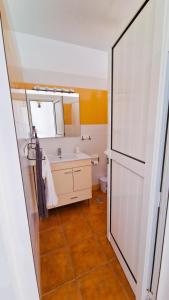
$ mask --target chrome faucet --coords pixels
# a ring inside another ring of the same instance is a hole
[[[60,146],[58,149],[57,147],[57,154],[61,159],[62,154],[62,150]]]

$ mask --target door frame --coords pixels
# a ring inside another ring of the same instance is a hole
[[[169,4],[167,0],[154,0],[154,9],[153,41],[152,64],[150,88],[150,101],[153,103],[152,99],[156,98],[156,108],[152,107],[155,116],[153,121],[155,128],[152,141],[152,146],[147,155],[149,164],[146,170],[146,177],[148,181],[148,186],[144,187],[144,195],[143,204],[146,210],[140,236],[142,243],[139,250],[141,254],[139,261],[139,278],[137,287],[133,286],[133,281],[130,273],[111,235],[110,230],[111,193],[111,185],[110,187],[112,158],[111,143],[111,126],[109,126],[108,135],[108,153],[110,164],[109,162],[108,175],[108,213],[107,236],[111,243],[115,251],[125,273],[136,295],[136,298],[140,300],[144,300],[150,295],[148,289],[150,278],[151,265],[152,263],[151,259],[154,248],[154,244],[156,228],[157,212],[159,201],[159,187],[161,178],[165,133],[164,128],[166,128],[166,107],[168,107],[168,102],[165,98],[166,67],[167,63],[168,48],[168,30],[166,29],[169,24],[168,18],[169,14],[168,12]],[[112,121],[111,110],[112,112],[112,99],[111,95],[112,85],[112,66],[113,62],[112,57],[112,48],[109,54],[109,125]],[[148,2],[153,0],[145,1],[145,2],[126,28],[120,37],[122,36],[145,6]],[[151,119],[148,125],[148,130],[151,130],[151,124],[152,120]],[[116,45],[119,39],[118,38],[114,45]]]
[[[151,299],[157,299],[159,300],[168,298],[169,287],[168,284],[169,264],[169,214],[169,205],[168,207],[169,201],[169,197],[166,197],[168,209],[166,209],[165,222],[165,228],[163,232],[162,241],[162,253],[159,254],[163,254],[159,257],[160,267],[160,271],[161,272],[157,273],[158,277],[158,284],[156,294],[154,298]],[[165,173],[164,177],[165,177],[163,184],[163,188],[165,189],[165,195],[167,196],[169,189],[169,144],[168,142],[166,154],[167,158],[165,164]],[[168,133],[168,138],[169,138],[169,134]],[[169,143],[169,139],[168,140]]]
[[[0,57],[1,73],[0,82],[1,90],[0,129],[1,142],[0,153],[0,186],[1,208],[1,229],[2,239],[9,267],[8,281],[5,282],[6,293],[4,297],[8,297],[8,291],[13,294],[13,299],[21,300],[23,299],[28,300],[32,299],[39,300],[39,294],[34,263],[27,215],[24,191],[17,142],[11,96],[10,91],[6,57],[4,43],[4,39],[2,25],[0,15]],[[1,269],[0,272],[4,272]]]
[[[158,210],[156,227],[155,232],[155,240],[153,245],[153,255],[152,270],[150,274],[150,279],[149,290],[152,296],[151,295],[152,300],[156,300],[157,296],[161,267],[161,263],[163,251],[165,231],[167,218],[169,199],[168,190],[169,192],[169,171],[168,167],[169,161],[169,53],[168,51],[167,68],[167,73],[166,78],[165,89],[166,109],[164,117],[163,139],[163,155],[161,155],[161,163],[162,167],[161,172],[160,188],[159,199],[159,206]]]

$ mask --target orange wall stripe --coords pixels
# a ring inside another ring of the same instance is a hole
[[[71,125],[72,123],[72,104],[66,103],[67,104],[63,104],[64,112],[64,124],[67,125]]]
[[[66,88],[69,88],[74,89],[75,92],[79,93],[80,97],[80,122],[82,125],[107,124],[108,122],[108,91],[106,90],[89,89],[85,88],[67,87]],[[10,84],[12,88],[27,89],[31,89],[35,86],[47,86],[53,88],[64,88],[63,86],[58,86],[41,84],[29,83],[22,82],[20,83],[18,82]]]

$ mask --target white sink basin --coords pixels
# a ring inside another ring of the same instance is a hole
[[[73,153],[63,153],[60,158],[59,156],[52,154],[48,154],[48,158],[50,162],[58,162],[56,163],[61,162],[68,161],[81,160],[90,159],[90,156],[84,153],[77,153],[79,154]]]

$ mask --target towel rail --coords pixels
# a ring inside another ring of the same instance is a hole
[[[36,156],[36,151],[37,143],[39,143],[39,141],[36,141],[36,144],[35,142],[31,142],[26,145],[27,147],[27,159],[31,161],[45,160],[45,158],[43,155],[42,159],[38,159]],[[33,149],[35,152],[35,153],[34,157],[31,157],[30,151],[31,153]],[[40,147],[39,149],[42,151],[42,150]]]
[[[40,218],[44,218],[48,217],[48,213],[46,197],[46,190],[45,181],[42,174],[43,165],[42,162],[45,158],[43,155],[43,151],[40,147],[40,145],[36,130],[36,129],[33,125],[32,130],[31,142],[26,145],[27,149],[27,159],[31,161],[35,161],[36,179],[36,183],[35,181],[36,187],[37,202],[39,215]],[[35,157],[31,157],[32,154]],[[31,153],[34,151],[35,151],[33,154]]]

